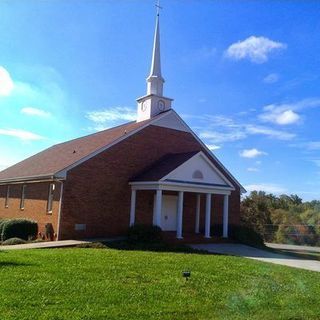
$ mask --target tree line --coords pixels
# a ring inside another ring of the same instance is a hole
[[[273,242],[282,243],[320,246],[320,201],[316,200],[304,202],[298,195],[282,195],[278,196],[261,191],[253,191],[250,195],[242,199],[241,204],[241,220],[242,224],[249,226],[261,235],[266,242]]]

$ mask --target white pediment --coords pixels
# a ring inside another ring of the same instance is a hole
[[[190,130],[181,120],[177,115],[175,112],[168,112],[165,116],[153,122],[152,125],[168,128],[177,130],[181,131],[190,132]]]
[[[218,169],[203,152],[199,152],[192,157],[160,180],[165,181],[173,181],[183,183],[205,184],[209,185],[225,187],[229,187],[233,188],[233,186],[230,182]]]

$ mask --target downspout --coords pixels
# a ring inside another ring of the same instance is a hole
[[[59,181],[61,182],[60,194],[59,205],[58,214],[57,231],[57,241],[60,240],[60,232],[61,216],[62,201],[63,197],[63,181]]]

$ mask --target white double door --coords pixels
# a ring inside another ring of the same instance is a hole
[[[163,195],[162,199],[161,220],[161,229],[164,231],[176,231],[177,229],[177,209],[178,197],[174,195]],[[154,215],[155,213],[155,205],[154,207]]]

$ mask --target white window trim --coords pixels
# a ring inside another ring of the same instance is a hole
[[[49,186],[48,196],[47,205],[47,214],[52,214],[53,210],[52,211],[53,207],[53,196],[55,188],[55,184],[54,183],[50,183]]]
[[[10,185],[8,185],[7,188],[6,196],[5,201],[5,208],[9,208],[9,204],[10,190]]]
[[[25,183],[22,187],[21,194],[20,206],[20,210],[24,210],[25,206],[25,194],[26,186]]]

